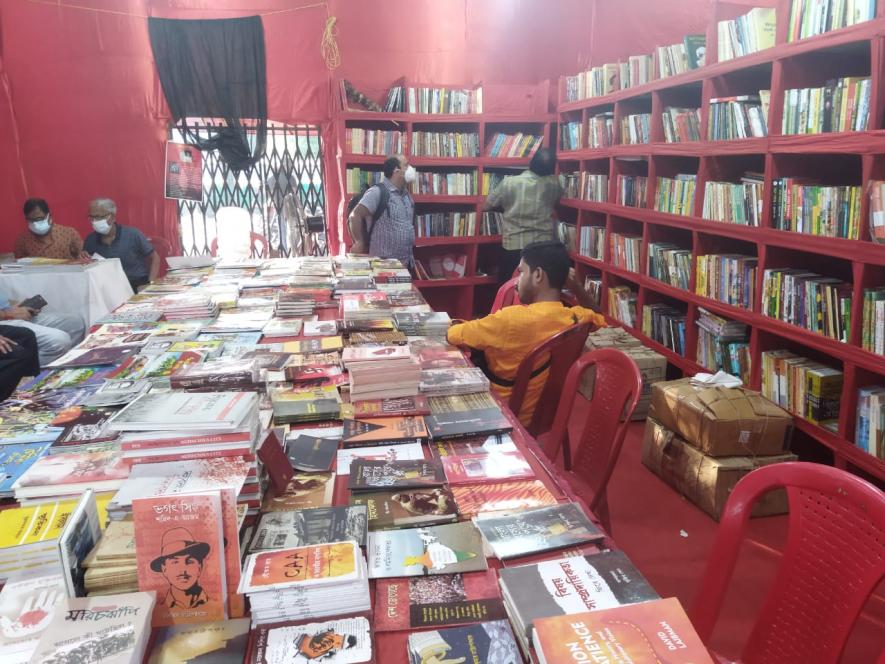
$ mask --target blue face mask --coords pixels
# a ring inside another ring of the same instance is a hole
[[[34,234],[40,236],[46,235],[51,228],[51,220],[49,216],[39,220],[30,220],[28,223],[29,230]]]
[[[99,235],[104,235],[108,234],[111,228],[107,218],[103,218],[97,219],[93,218],[92,223],[93,228]]]

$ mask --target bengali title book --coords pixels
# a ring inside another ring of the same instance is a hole
[[[432,460],[411,460],[389,461],[357,459],[351,463],[348,488],[355,491],[383,489],[409,489],[439,486],[445,483],[445,474],[440,462]]]
[[[563,503],[554,506],[525,510],[512,515],[484,517],[481,513],[476,520],[476,524],[497,558],[504,559],[533,554],[554,549],[578,545],[588,542],[597,541],[605,537],[604,533],[592,523],[577,503]]]
[[[335,386],[346,382],[347,377],[339,366],[304,366],[288,365],[283,369],[285,379],[293,384],[293,389],[306,389],[318,387]]]
[[[397,631],[449,625],[465,624],[489,620],[507,619],[497,582],[497,576],[494,570],[421,577],[379,579],[376,583],[374,621],[375,631]]]
[[[446,456],[441,459],[447,479],[450,484],[470,484],[479,482],[509,480],[530,479],[535,477],[535,473],[520,451],[470,455]]]
[[[113,451],[104,452],[56,454],[41,457],[12,485],[17,499],[80,493],[86,488],[91,488],[97,491],[113,490],[120,486],[129,473],[128,469],[123,462],[119,452]]]
[[[266,493],[261,506],[261,512],[270,512],[292,510],[327,506],[331,505],[334,493],[335,473],[330,472],[312,473],[296,472],[289,481],[283,492]]]
[[[256,394],[248,392],[203,392],[195,393],[170,391],[166,392],[150,392],[139,397],[119,412],[111,421],[110,428],[122,431],[159,431],[196,429],[205,434],[220,433],[237,430],[256,412],[258,399]]]
[[[418,443],[405,443],[407,444],[339,449],[337,455],[336,468],[339,475],[348,475],[353,461],[357,459],[389,461],[406,460],[421,460],[425,458],[422,445]]]
[[[317,661],[326,664],[368,664],[373,661],[371,632],[369,621],[364,615],[325,621],[304,623],[290,622],[262,625],[256,628],[256,632],[251,648],[250,664],[312,664]]]
[[[429,397],[429,403],[432,413],[424,418],[432,439],[457,438],[467,436],[502,434],[510,432],[514,426],[487,391],[468,394]]]
[[[713,660],[677,599],[668,598],[565,616],[548,617],[537,620],[534,627],[534,644],[541,664],[555,664],[565,661],[628,661],[637,664],[714,664]]]
[[[424,664],[441,646],[440,641],[445,644],[445,658],[450,661],[468,661],[480,664],[521,664],[522,660],[517,643],[507,620],[498,620],[465,626],[442,629],[435,632],[414,632],[409,635],[409,664]]]
[[[431,411],[426,397],[420,396],[408,396],[404,397],[357,401],[352,404],[352,411],[353,419],[395,417],[418,416],[428,415]]]
[[[10,444],[0,445],[0,497],[11,497],[13,493],[13,485],[36,461],[47,453],[51,446],[52,442],[36,442],[34,443]]]
[[[351,505],[364,505],[368,512],[368,526],[370,530],[431,525],[456,521],[458,514],[454,499],[447,486],[372,492],[352,492],[350,500]]]
[[[453,486],[452,491],[461,514],[465,516],[472,516],[481,512],[512,511],[557,504],[557,500],[539,480],[532,480]]]
[[[223,521],[221,497],[219,492],[199,494],[182,494],[153,498],[140,498],[132,501],[139,588],[156,592],[157,600],[153,621],[154,626],[222,620],[226,618],[227,591],[224,552]]]
[[[242,664],[245,658],[250,634],[250,620],[246,618],[195,624],[173,625],[157,629],[152,647],[146,664]]]
[[[32,662],[88,662],[92,664],[135,664],[141,661],[151,634],[150,620],[156,599],[154,593],[139,592],[95,597],[67,598],[56,607],[49,625],[44,631],[35,650]]]
[[[659,597],[622,551],[610,551],[579,557],[555,559],[534,564],[499,570],[499,579],[506,606],[518,632],[528,639],[533,620],[554,616],[568,615],[651,600]]]
[[[357,542],[347,541],[290,548],[250,554],[245,561],[240,589],[241,593],[256,593],[277,589],[288,589],[294,586],[306,587],[324,585],[344,584],[361,578],[361,561],[362,555]]]
[[[300,435],[296,438],[288,440],[286,444],[286,453],[293,468],[303,471],[326,471],[330,470],[335,459],[339,444],[339,440],[305,435]]]
[[[103,409],[85,408],[81,406],[73,406],[59,412],[50,424],[54,426],[61,427],[62,431],[54,444],[54,450],[65,451],[73,451],[72,447],[79,447],[85,444],[113,441],[119,437],[119,432],[108,430],[108,423],[116,411],[109,409]]]
[[[345,447],[375,446],[373,445],[410,443],[415,442],[420,443],[428,439],[428,431],[422,417],[399,417],[370,418],[359,420],[349,419],[343,420],[344,432],[342,441]]]
[[[33,575],[25,575],[9,580],[0,592],[0,659],[6,664],[28,664],[41,636],[51,620],[53,610],[66,596],[65,578],[58,574],[50,574],[42,575],[37,573]]]
[[[487,561],[483,554],[481,534],[471,522],[454,523],[427,527],[395,530],[371,531],[368,536],[367,553],[369,569],[369,578],[420,576],[487,570]]]
[[[283,345],[283,352],[298,354],[318,353],[334,351],[340,351],[343,347],[343,341],[341,336],[327,336],[297,341],[285,342]]]
[[[367,517],[366,508],[362,506],[343,506],[270,512],[262,515],[255,528],[249,548],[249,553],[333,542],[353,541],[361,546],[365,546],[367,527]]]
[[[488,455],[506,452],[514,452],[519,450],[509,434],[467,437],[453,440],[437,440],[431,441],[430,448],[435,458],[442,459],[449,456],[455,457],[460,456]]]

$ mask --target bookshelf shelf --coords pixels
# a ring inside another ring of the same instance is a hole
[[[476,173],[477,191],[484,191],[483,182],[490,174],[497,176],[515,172],[528,167],[529,157],[513,158],[489,156],[490,144],[497,133],[512,135],[519,133],[543,136],[542,145],[552,146],[554,113],[412,114],[345,110],[337,114],[339,143],[338,147],[340,176],[347,189],[353,189],[347,178],[348,168],[379,172],[387,155],[352,153],[346,139],[348,128],[402,132],[402,151],[419,172],[450,173]],[[464,260],[466,277],[459,279],[415,279],[414,284],[425,293],[434,309],[447,311],[453,318],[469,319],[478,313],[487,313],[497,279],[484,273],[492,273],[496,265],[501,241],[501,235],[416,237],[414,257],[426,267],[429,259],[449,256]],[[474,134],[479,154],[461,157],[449,157],[411,154],[416,132]],[[482,231],[482,209],[486,194],[462,196],[412,193],[418,214],[458,212],[475,212],[477,233]]]
[[[790,2],[778,2],[777,44],[769,49],[600,97],[565,102],[565,80],[560,85],[559,121],[583,122],[583,145],[558,155],[561,173],[585,172],[609,176],[609,190],[604,202],[564,199],[560,205],[576,216],[576,235],[586,226],[605,226],[607,235],[642,229],[643,242],[639,275],[611,264],[611,247],[606,247],[605,262],[573,254],[579,274],[601,278],[603,304],[611,287],[635,283],[637,325],[633,328],[611,319],[665,357],[672,366],[687,374],[699,371],[697,322],[699,308],[747,325],[751,364],[750,387],[761,389],[763,352],[784,349],[844,372],[837,433],[796,415],[798,435],[826,447],[837,466],[857,470],[885,482],[885,463],[854,445],[858,388],[885,384],[885,357],[862,348],[863,290],[885,287],[885,247],[869,240],[870,182],[885,178],[885,11],[873,20],[788,44],[785,20]],[[763,314],[764,271],[796,268],[843,281],[852,298],[847,342]],[[862,196],[857,218],[860,239],[832,238],[776,228],[776,183],[785,177],[826,187],[851,186],[860,188]],[[871,82],[867,130],[787,135],[782,132],[786,90],[822,86],[830,79],[869,75]],[[770,89],[768,136],[724,141],[663,142],[663,114],[666,107],[699,109],[701,138],[706,139],[711,118],[711,98],[752,94]],[[757,259],[753,308],[743,308],[696,294],[697,256],[740,253]],[[707,182],[741,183],[747,173],[757,173],[762,185],[758,227],[734,224],[702,218]],[[646,144],[591,149],[586,143],[589,119],[603,109],[612,108],[616,118],[645,110],[651,95],[651,141]],[[642,334],[642,308],[656,303],[674,305],[686,314],[686,358]],[[692,251],[690,290],[680,289],[648,276],[648,243],[664,241]],[[673,178],[675,174],[697,175],[692,213],[682,216],[654,210],[659,178]],[[618,175],[648,175],[646,208],[618,205]],[[714,15],[707,29],[708,55],[716,55],[717,19],[734,17]],[[748,0],[729,10],[735,17],[758,4]]]

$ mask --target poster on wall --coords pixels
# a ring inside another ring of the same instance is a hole
[[[166,145],[165,172],[165,198],[180,199],[202,202],[202,154],[195,146],[168,141]]]

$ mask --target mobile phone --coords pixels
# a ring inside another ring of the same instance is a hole
[[[39,311],[40,310],[47,305],[46,300],[40,295],[35,295],[20,302],[19,306]]]

